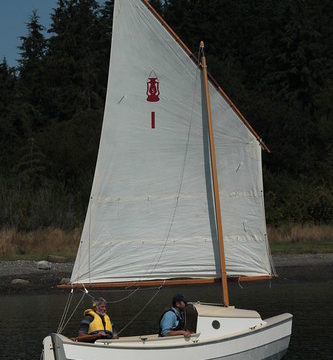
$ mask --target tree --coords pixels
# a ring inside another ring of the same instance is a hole
[[[7,63],[6,58],[3,58],[2,62],[0,64],[0,116],[3,116],[8,106],[13,100],[14,95],[16,78],[15,74],[15,70],[14,68],[10,68]]]
[[[16,77],[14,68],[9,67],[5,58],[0,65],[0,169],[4,171],[11,167],[13,153],[15,152],[15,147],[17,136],[17,130],[14,123],[11,120],[10,114],[15,100]]]
[[[51,17],[52,21],[51,27],[49,31],[52,35],[49,42],[46,65],[48,73],[49,103],[50,116],[57,119],[57,121],[69,120],[78,111],[100,108],[104,105],[104,99],[100,97],[103,92],[99,83],[98,66],[100,62],[101,50],[100,52],[101,39],[103,36],[101,23],[98,19],[98,3],[94,0],[58,0],[58,5]],[[58,75],[61,68],[61,76]]]
[[[163,15],[163,5],[161,0],[149,0],[149,2],[157,12],[161,15]]]
[[[20,39],[23,43],[18,47],[21,51],[20,54],[21,58],[18,60],[21,79],[26,77],[30,75],[30,71],[34,71],[37,64],[39,65],[44,56],[46,47],[46,41],[42,32],[45,28],[39,22],[39,17],[36,10],[34,10],[27,25],[28,32],[28,36],[21,36]]]
[[[27,103],[24,107],[27,111],[27,115],[30,119],[31,131],[34,131],[43,126],[46,119],[45,112],[45,84],[44,59],[47,43],[42,32],[45,28],[39,24],[39,17],[37,14],[36,10],[34,10],[27,25],[28,35],[20,37],[22,43],[19,47],[20,51],[19,68],[19,78],[17,86],[17,97],[21,98],[21,103]]]
[[[99,55],[96,60],[97,80],[100,87],[98,92],[102,99],[105,99],[108,75],[109,61],[110,57],[111,43],[112,34],[113,18],[114,0],[106,0],[100,11],[99,21],[100,31],[100,38],[98,42]],[[105,104],[101,105],[101,107]]]
[[[20,150],[21,155],[20,158],[14,167],[14,170],[20,183],[24,185],[29,189],[33,189],[42,185],[43,179],[45,179],[45,172],[48,164],[45,156],[42,152],[36,141],[33,137],[29,137],[27,142]]]

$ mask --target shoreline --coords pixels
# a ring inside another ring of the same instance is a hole
[[[49,270],[41,270],[37,268],[37,262],[25,260],[17,260],[13,261],[0,261],[0,295],[39,293],[49,293],[55,291],[59,292],[56,287],[60,282],[62,278],[69,278],[74,264],[72,263],[50,263],[51,267]],[[306,254],[284,255],[277,255],[273,256],[273,261],[279,277],[277,282],[296,281],[329,281],[333,279],[333,252],[326,254]],[[10,283],[15,279],[29,280],[29,283],[24,285]]]
[[[333,253],[321,253],[317,254],[285,254],[273,255],[273,261],[275,266],[278,267],[302,266],[307,267],[305,266],[328,265],[333,265]]]

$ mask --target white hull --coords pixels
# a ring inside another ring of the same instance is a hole
[[[57,334],[52,334],[44,339],[44,360],[105,360],[109,359],[122,360],[168,360],[172,359],[193,360],[215,360],[219,359],[228,360],[273,360],[281,359],[287,351],[291,334],[292,314],[284,314],[264,320],[261,324],[236,333],[219,337],[204,337],[199,333],[192,335],[190,340],[185,340],[183,336],[159,338],[155,335],[149,336],[122,338],[118,340],[100,341],[94,344],[90,344],[73,342],[64,336]]]

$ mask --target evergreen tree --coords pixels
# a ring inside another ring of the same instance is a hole
[[[98,49],[99,55],[96,60],[96,69],[98,73],[97,77],[99,86],[100,86],[99,93],[102,99],[105,99],[107,83],[109,64],[111,44],[113,18],[114,0],[106,0],[100,11],[99,21],[100,31],[100,37],[98,45]]]
[[[157,12],[161,15],[163,15],[163,5],[161,0],[149,0],[149,2]]]
[[[19,77],[17,95],[22,98],[22,102],[26,102],[31,116],[31,126],[32,132],[42,126],[45,119],[43,112],[45,109],[45,84],[44,59],[47,43],[42,32],[44,28],[39,22],[39,17],[36,11],[34,10],[27,25],[28,35],[20,37],[22,43],[19,47],[20,51],[19,68]]]
[[[18,78],[15,85],[15,95],[10,107],[8,108],[7,113],[8,123],[15,128],[15,137],[11,146],[15,148],[16,155],[12,161],[10,169],[13,175],[17,175],[15,169],[15,165],[21,161],[21,155],[25,148],[27,139],[31,138],[35,132],[46,126],[47,115],[44,111],[44,96],[45,90],[44,83],[44,65],[43,61],[46,48],[46,41],[42,32],[44,28],[39,23],[39,18],[35,10],[27,23],[27,36],[20,37],[21,41],[20,50],[20,56],[18,70]]]
[[[39,22],[39,17],[36,10],[34,10],[27,25],[28,32],[28,36],[21,36],[20,39],[23,43],[19,46],[21,58],[18,61],[20,65],[19,66],[21,78],[24,78],[30,75],[30,72],[35,70],[36,64],[39,65],[45,53],[46,41],[42,32],[45,28]]]
[[[8,66],[6,59],[4,58],[0,64],[0,172],[5,173],[11,167],[11,163],[15,154],[15,147],[17,136],[17,130],[14,123],[11,120],[10,113],[15,101],[15,94],[16,80],[15,69]]]
[[[4,116],[9,104],[11,104],[13,100],[15,87],[16,78],[15,73],[15,69],[8,66],[6,58],[4,58],[0,64],[0,117]]]
[[[98,80],[98,69],[101,39],[103,37],[101,24],[98,20],[98,3],[94,0],[58,0],[58,6],[52,15],[52,23],[49,31],[52,35],[49,41],[49,47],[47,57],[48,83],[49,89],[49,108],[51,117],[61,120],[69,120],[78,111],[82,111],[88,109],[98,109],[104,105],[104,101],[101,97],[102,90]],[[58,75],[61,70],[61,76]]]
[[[48,164],[45,155],[44,155],[33,137],[30,137],[25,145],[21,149],[21,155],[19,161],[15,164],[14,169],[15,173],[17,174],[17,178],[19,182],[29,189],[31,188],[34,189],[37,187],[41,186],[45,177],[45,172]]]

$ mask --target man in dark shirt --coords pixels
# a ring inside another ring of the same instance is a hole
[[[189,338],[191,335],[190,331],[187,330],[186,327],[184,315],[187,302],[183,295],[178,294],[173,297],[172,303],[172,307],[168,310],[163,313],[160,319],[160,325],[159,336],[171,336],[182,335],[186,338]]]

